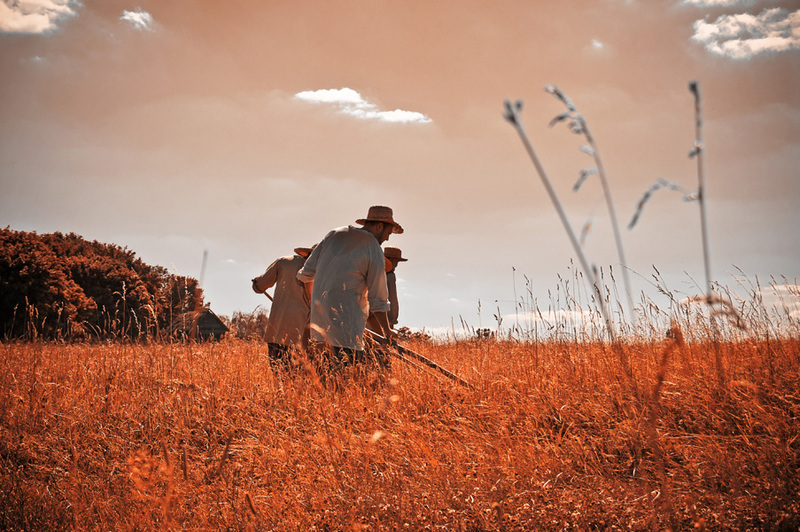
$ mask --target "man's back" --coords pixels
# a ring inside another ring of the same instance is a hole
[[[308,322],[309,310],[309,304],[305,298],[302,284],[297,279],[296,275],[306,259],[299,255],[280,257],[271,264],[263,275],[256,279],[255,290],[261,292],[274,285],[275,289],[267,330],[267,341],[277,344],[301,348],[302,336]]]
[[[319,244],[298,274],[298,279],[305,282],[314,281],[311,306],[311,338],[335,346],[363,350],[363,334],[369,312],[387,311],[389,307],[383,253],[379,243],[371,233],[352,225],[332,230]]]

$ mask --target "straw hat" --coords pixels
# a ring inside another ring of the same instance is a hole
[[[393,212],[390,207],[382,206],[370,206],[367,217],[363,219],[356,220],[356,223],[363,225],[368,221],[372,221],[386,223],[393,225],[392,233],[399,234],[403,233],[403,229],[402,226],[393,220]]]
[[[295,248],[294,251],[297,254],[305,258],[306,258],[310,255],[314,248],[316,248],[316,244],[314,244],[311,248],[301,247]]]
[[[399,248],[393,247],[385,247],[384,250],[384,254],[387,259],[395,259],[399,261],[407,261],[408,259],[402,257],[402,252]]]

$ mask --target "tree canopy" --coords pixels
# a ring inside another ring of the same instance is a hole
[[[0,230],[0,336],[7,339],[24,337],[53,339],[108,338],[144,339],[157,337],[168,327],[174,316],[203,307],[203,295],[196,279],[170,274],[164,267],[147,265],[130,250],[116,245],[87,240],[73,233],[38,234],[34,232],[17,231],[6,228]]]

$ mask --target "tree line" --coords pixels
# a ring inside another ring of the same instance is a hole
[[[130,250],[116,245],[87,240],[73,233],[38,234],[34,232],[16,231],[7,227],[0,230],[0,338],[7,340],[19,338],[34,339],[126,339],[141,340],[162,338],[168,330],[173,319],[182,313],[203,308],[203,292],[194,278],[170,274],[165,267],[147,265]]]

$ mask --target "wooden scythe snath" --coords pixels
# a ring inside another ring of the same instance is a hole
[[[413,361],[418,361],[430,368],[434,369],[451,380],[470,389],[474,388],[470,383],[431,360],[424,356],[406,347],[399,344],[393,345],[383,336],[368,329],[364,329],[368,336],[378,343],[386,347],[390,348],[390,353],[405,362],[415,367],[418,366]]]

